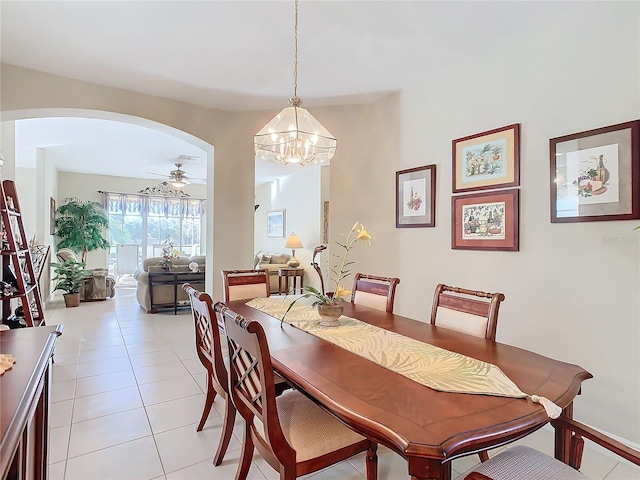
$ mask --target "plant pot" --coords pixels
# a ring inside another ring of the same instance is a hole
[[[80,293],[68,293],[63,295],[66,307],[78,307],[80,303]]]
[[[339,318],[343,313],[343,305],[340,303],[336,304],[322,304],[318,305],[318,313],[321,318],[320,325],[324,326],[331,327],[339,326]]]

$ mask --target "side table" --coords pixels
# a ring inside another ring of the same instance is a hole
[[[297,279],[299,276],[300,282],[300,288],[299,286],[300,293],[303,293],[303,286],[304,268],[278,268],[279,281],[279,285],[278,289],[280,295],[284,290],[285,295],[290,293],[295,294],[297,289]],[[293,286],[290,292],[289,288],[289,280],[291,277],[293,280]],[[282,288],[284,283],[284,289]]]

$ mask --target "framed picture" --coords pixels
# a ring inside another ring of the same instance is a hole
[[[436,164],[399,171],[396,172],[396,228],[429,227],[435,227]]]
[[[329,241],[329,201],[324,201],[323,204],[323,243],[328,245]]]
[[[50,235],[55,235],[55,219],[56,205],[55,201],[53,197],[50,197]]]
[[[640,119],[624,123],[550,139],[550,163],[551,223],[557,223],[636,219],[640,219]]]
[[[453,172],[452,193],[516,186],[519,186],[519,123],[454,140],[452,144]]]
[[[511,251],[519,251],[519,189],[509,189],[499,191],[456,196],[452,197],[452,249]]]
[[[284,238],[285,226],[285,209],[279,210],[268,211],[267,216],[267,237],[271,237]]]

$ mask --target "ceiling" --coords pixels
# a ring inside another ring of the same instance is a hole
[[[55,1],[34,2],[0,1],[0,39],[2,62],[91,82],[170,98],[227,111],[281,110],[293,92],[293,1]],[[499,47],[501,42],[525,38],[530,29],[541,29],[551,7],[556,17],[574,2],[344,1],[299,0],[299,64],[298,93],[306,107],[371,102],[401,89],[416,77],[416,71],[424,71],[464,55]],[[62,170],[106,173],[126,171],[130,177],[154,178],[145,172],[168,173],[181,154],[201,157],[183,168],[197,177],[205,177],[204,152],[180,140],[149,129],[116,122],[76,119],[29,120],[18,127],[17,162],[20,166],[34,160],[36,147],[47,148]],[[292,170],[257,162],[256,178],[258,183]]]

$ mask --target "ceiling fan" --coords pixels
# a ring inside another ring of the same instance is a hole
[[[175,163],[176,169],[170,171],[168,175],[151,172],[147,172],[153,175],[158,175],[170,179],[170,184],[176,188],[181,188],[188,184],[193,183],[194,179],[197,183],[206,182],[206,179],[191,177],[189,173],[185,171],[180,168],[184,165],[180,162]]]

